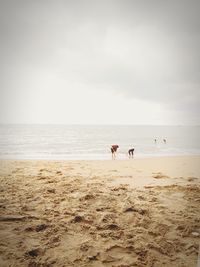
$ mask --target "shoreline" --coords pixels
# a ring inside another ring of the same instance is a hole
[[[139,266],[158,267],[162,266],[171,267],[196,267],[198,255],[200,238],[200,216],[199,212],[200,198],[200,156],[183,156],[179,157],[166,157],[146,159],[114,160],[27,160],[0,160],[0,206],[1,210],[0,223],[0,251],[0,263],[1,267],[12,266],[35,266],[100,267]]]
[[[171,158],[177,158],[196,157],[194,158],[200,157],[200,154],[184,154],[179,155],[168,155],[142,156],[135,156],[132,158],[128,158],[128,156],[125,158],[118,158],[117,155],[115,160],[113,160],[111,155],[106,159],[87,159],[63,158],[57,158],[59,159],[53,158],[13,158],[0,158],[0,161],[70,161],[93,161],[107,161],[123,161],[140,160],[157,159],[162,158],[166,158],[164,159]]]

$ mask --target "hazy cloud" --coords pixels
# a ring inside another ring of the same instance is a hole
[[[13,113],[17,109],[22,109],[22,113],[28,107],[23,103],[30,98],[29,107],[33,105],[30,99],[36,99],[41,93],[41,98],[50,97],[54,100],[57,92],[57,101],[62,101],[62,97],[69,97],[72,90],[82,91],[90,89],[98,91],[109,91],[114,95],[118,95],[128,99],[136,99],[157,104],[162,104],[164,109],[175,114],[184,114],[184,118],[178,118],[183,122],[191,120],[195,123],[200,123],[198,114],[200,110],[200,54],[199,50],[200,44],[200,2],[193,0],[189,1],[181,0],[167,1],[161,0],[139,1],[113,1],[90,1],[32,0],[2,1],[0,3],[0,32],[1,36],[0,51],[1,62],[0,67],[1,113],[5,113],[8,108],[13,108]]]

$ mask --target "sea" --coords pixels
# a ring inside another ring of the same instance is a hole
[[[111,160],[111,145],[118,144],[119,148],[117,154],[117,159],[123,160],[128,159],[128,151],[131,147],[135,149],[134,158],[143,158],[167,156],[194,155],[200,155],[200,126],[161,126],[139,125],[34,125],[8,125],[2,124],[0,127],[0,159],[31,159],[54,160]],[[164,143],[163,139],[167,140]]]

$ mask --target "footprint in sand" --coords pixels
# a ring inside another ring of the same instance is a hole
[[[198,180],[198,178],[196,177],[189,177],[186,179],[190,182],[192,182]]]
[[[56,171],[57,176],[58,175],[62,175],[62,172],[60,171]]]
[[[49,178],[46,176],[40,176],[36,179],[39,180],[44,180]],[[41,175],[40,173],[39,175]]]
[[[169,176],[165,175],[160,172],[156,172],[158,173],[151,173],[153,174],[152,177],[156,179],[164,179],[169,178]]]
[[[106,253],[107,252],[104,256],[102,260],[103,263],[110,262],[112,262],[117,261],[125,257],[125,255],[130,255],[131,252],[132,254],[133,248],[131,247],[125,247],[118,245],[114,245],[106,249]]]
[[[40,256],[44,254],[45,250],[40,248],[34,248],[36,249],[32,249],[26,252],[25,253],[25,257],[29,257],[34,258]]]
[[[47,193],[51,193],[55,194],[56,192],[57,191],[53,188],[49,188],[48,190],[47,188]]]

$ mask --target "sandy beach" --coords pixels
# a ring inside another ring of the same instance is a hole
[[[18,161],[4,160],[0,161],[0,267],[17,266],[27,266],[31,267],[48,266],[71,266],[120,267],[142,266],[157,267],[163,266],[170,267],[197,267],[200,236],[200,156],[185,156],[179,157],[102,161]]]

